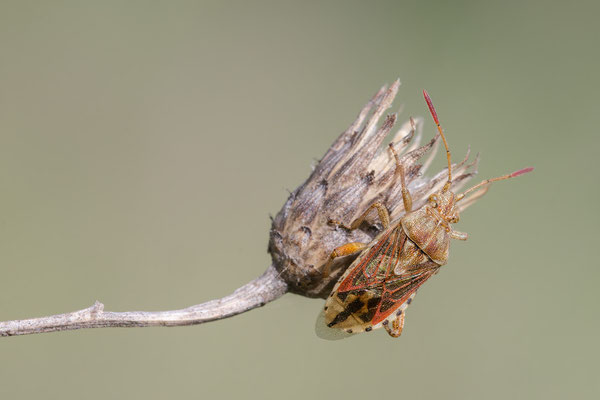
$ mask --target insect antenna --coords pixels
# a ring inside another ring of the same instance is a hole
[[[497,181],[503,180],[515,177],[530,172],[535,168],[532,167],[529,167],[522,169],[506,175],[494,178],[487,179],[476,185],[468,189],[464,192],[460,194],[456,197],[456,201],[460,201],[460,200],[464,199],[467,194],[481,187]]]
[[[444,186],[444,190],[448,190],[452,182],[451,167],[451,154],[449,149],[448,144],[438,119],[437,113],[435,109],[431,99],[426,90],[423,90],[423,94],[431,114],[437,127],[439,133],[443,141],[445,148],[447,156],[448,168],[448,178],[447,182]]]

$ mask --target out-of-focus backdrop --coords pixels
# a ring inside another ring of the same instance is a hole
[[[464,214],[457,228],[471,234],[468,242],[453,242],[449,264],[421,290],[408,311],[404,336],[394,341],[381,331],[336,342],[321,341],[314,333],[314,322],[323,301],[288,295],[265,307],[234,318],[194,327],[90,330],[0,339],[0,398],[106,399],[111,398],[289,398],[533,399],[598,398],[599,317],[598,210],[598,170],[599,8],[595,2],[504,1],[300,2],[43,2],[1,1],[0,16],[0,321],[83,309],[98,299],[113,311],[175,309],[223,296],[262,273],[271,261],[266,249],[270,221],[289,193],[307,177],[313,164],[378,88],[400,76],[403,83],[395,107],[405,106],[400,119],[425,115],[429,136],[435,133],[420,91],[428,88],[457,158],[470,146],[482,156],[478,180],[533,165],[536,172],[493,187],[487,196]],[[434,167],[444,167],[441,152]]]

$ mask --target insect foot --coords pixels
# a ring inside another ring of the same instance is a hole
[[[411,119],[397,127],[397,114],[386,114],[399,90],[400,82],[396,81],[389,86],[383,86],[363,108],[354,122],[335,141],[316,166],[307,181],[292,192],[280,212],[273,218],[268,249],[273,259],[273,265],[287,285],[289,291],[309,297],[327,298],[338,280],[356,258],[359,252],[341,251],[333,253],[337,249],[348,250],[352,247],[341,247],[349,243],[370,244],[384,229],[387,222],[396,221],[405,214],[405,205],[415,210],[427,203],[430,195],[440,190],[446,183],[448,173],[446,169],[431,177],[423,176],[434,156],[440,137],[439,133],[421,146],[423,119]],[[454,178],[453,189],[459,188],[476,172],[477,158],[470,163],[465,159],[451,167]],[[389,152],[382,144],[389,135],[392,140],[392,148]],[[363,213],[365,218],[355,225]],[[342,227],[357,229],[339,229]]]

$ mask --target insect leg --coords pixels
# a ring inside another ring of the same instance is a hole
[[[324,277],[329,276],[331,266],[333,262],[336,258],[352,254],[363,250],[368,245],[360,242],[352,242],[338,247],[333,250],[323,268],[322,273]]]
[[[468,236],[468,234],[464,232],[454,231],[456,230],[451,230],[450,233],[450,237],[453,239],[463,240],[463,241],[467,240]]]
[[[400,160],[398,155],[393,146],[393,143],[389,143],[389,148],[393,155],[395,159],[396,165],[395,176],[400,176],[401,187],[401,191],[403,199],[404,208],[406,213],[412,211],[412,198],[408,189],[406,185],[405,175],[405,171],[404,166]]]
[[[379,218],[384,229],[385,229],[389,226],[390,220],[389,214],[386,208],[383,204],[379,203],[374,203],[360,216],[349,226],[347,226],[340,222],[335,220],[329,220],[328,222],[331,224],[343,227],[345,229],[350,230],[354,230],[358,228],[363,222],[369,213],[373,208],[376,208],[378,213]]]
[[[402,313],[392,320],[391,328],[389,325],[391,324],[385,324],[384,327],[390,336],[395,337],[395,338],[400,336],[402,332],[404,324],[404,318],[405,312],[400,312]]]

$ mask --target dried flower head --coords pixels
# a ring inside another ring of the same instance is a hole
[[[314,169],[308,180],[292,192],[282,209],[273,220],[269,244],[274,266],[288,286],[289,291],[309,297],[326,297],[336,282],[356,256],[349,256],[338,260],[329,275],[321,273],[332,249],[349,242],[369,242],[381,231],[381,225],[368,220],[359,229],[352,231],[331,225],[327,221],[334,220],[350,223],[376,201],[385,204],[393,221],[405,214],[400,184],[395,180],[393,155],[382,143],[391,132],[393,146],[405,166],[407,183],[413,198],[414,210],[424,204],[429,195],[441,188],[447,180],[447,168],[432,177],[424,176],[436,153],[439,134],[421,147],[423,119],[411,119],[398,128],[394,127],[398,116],[394,113],[383,117],[385,112],[389,109],[398,91],[400,83],[397,79],[390,87],[383,86],[360,112],[357,119],[337,139]],[[476,172],[478,158],[467,164],[469,151],[465,158],[452,166],[454,187],[458,188]]]

